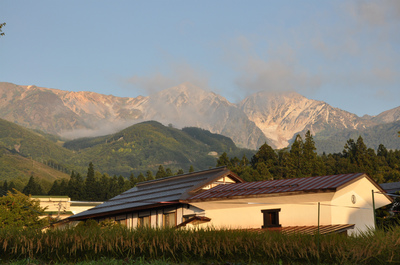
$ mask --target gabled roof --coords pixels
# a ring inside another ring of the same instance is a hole
[[[228,185],[221,185],[207,191],[195,195],[188,199],[188,201],[199,201],[217,199],[229,198],[243,196],[249,196],[265,194],[285,193],[296,192],[306,192],[329,191],[335,191],[339,188],[363,177],[367,177],[378,189],[382,190],[377,184],[364,173],[355,173],[353,174],[347,174],[324,176],[302,178],[286,179],[262,181],[240,183]]]
[[[245,182],[225,167],[221,167],[212,169],[175,176],[138,183],[135,187],[93,208],[70,217],[71,220],[80,220],[97,217],[106,216],[143,209],[148,209],[161,206],[176,204],[180,202],[180,200],[184,200],[198,192],[204,187],[225,176],[228,176],[236,182]]]

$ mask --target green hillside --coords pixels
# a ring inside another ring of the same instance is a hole
[[[181,168],[186,172],[192,164],[195,170],[200,170],[215,166],[216,162],[216,157],[209,152],[216,152],[219,156],[222,152],[226,152],[233,156],[237,155],[242,156],[245,152],[249,156],[254,155],[253,151],[241,149],[237,148],[229,138],[217,134],[213,134],[208,131],[196,128],[186,128],[182,130],[164,126],[160,123],[154,121],[150,121],[134,125],[119,132],[111,135],[93,138],[86,138],[65,142],[64,147],[75,151],[76,153],[72,159],[68,160],[68,164],[73,164],[79,167],[78,171],[83,171],[87,168],[87,164],[92,161],[97,170],[101,172],[106,172],[111,175],[115,174],[120,175],[127,176],[131,173],[137,174],[149,170],[156,171],[159,165],[170,168],[175,171]]]
[[[182,168],[186,173],[191,165],[196,170],[214,167],[216,163],[216,156],[226,151],[230,156],[242,156],[245,152],[249,158],[253,155],[253,151],[237,148],[231,139],[197,128],[186,128],[182,130],[164,126],[160,123],[152,121],[134,125],[115,134],[99,137],[78,139],[66,142],[62,145],[57,137],[30,130],[10,122],[0,119],[0,145],[2,168],[0,175],[0,181],[9,180],[20,177],[22,182],[33,174],[39,178],[50,181],[54,179],[50,176],[55,174],[55,178],[69,174],[73,170],[85,175],[90,161],[95,165],[97,171],[111,175],[122,175],[126,177],[132,173],[137,174],[148,170],[157,171],[159,164],[170,168],[174,171]],[[53,173],[35,172],[28,168],[32,164],[41,165],[56,169]]]
[[[73,153],[68,150],[48,139],[43,135],[27,129],[13,123],[0,119],[0,181],[13,181],[18,188],[26,182],[32,175],[38,178],[45,188],[56,179],[68,177],[66,166],[62,166],[63,161]],[[47,164],[52,165],[47,167]],[[57,139],[53,137],[53,140]]]
[[[31,158],[38,161],[44,162],[52,161],[60,163],[65,160],[73,154],[72,150],[64,149],[61,145],[54,142],[56,138],[48,139],[45,134],[41,134],[10,122],[0,119],[0,145],[22,156]]]

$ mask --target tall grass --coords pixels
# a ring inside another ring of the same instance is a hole
[[[379,231],[362,234],[356,237],[348,237],[337,235],[326,235],[320,237],[320,246],[318,251],[316,236],[294,234],[286,235],[274,232],[266,233],[261,233],[242,231],[206,229],[196,230],[150,229],[143,228],[131,230],[119,227],[101,229],[97,227],[78,227],[73,229],[56,230],[44,232],[28,230],[0,230],[0,254],[1,262],[25,259],[36,259],[45,262],[75,262],[99,260],[100,258],[113,259],[134,259],[143,258],[147,260],[165,260],[173,263],[206,264],[210,263],[275,264],[283,263],[314,264],[319,261],[324,264],[400,264],[400,227],[385,232]]]

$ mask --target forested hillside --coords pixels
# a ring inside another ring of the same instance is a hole
[[[216,166],[226,166],[245,180],[250,181],[306,177],[322,175],[331,175],[361,172],[366,173],[379,183],[400,181],[400,150],[387,150],[384,145],[380,145],[377,152],[366,146],[361,135],[355,140],[349,139],[343,147],[343,152],[332,154],[318,155],[312,135],[309,130],[303,138],[298,134],[295,141],[288,149],[275,150],[267,144],[262,145],[253,156],[230,157],[224,152],[216,162]],[[66,195],[75,200],[82,200],[105,201],[132,187],[139,182],[161,178],[179,174],[187,173],[189,171],[181,169],[174,171],[170,168],[159,165],[157,170],[153,171],[148,169],[136,175],[131,173],[128,179],[115,175],[111,177],[107,174],[98,172],[91,162],[85,175],[73,172],[69,180],[55,181],[47,195]],[[45,194],[32,179],[22,191],[28,195],[30,191]],[[190,167],[189,172],[193,171],[194,167]],[[200,133],[196,129],[192,132]]]
[[[30,176],[35,176],[39,178],[42,185],[48,189],[54,180],[68,177],[70,172],[55,161],[62,161],[72,155],[71,151],[64,148],[54,142],[55,138],[51,141],[43,135],[27,129],[7,121],[0,119],[0,181],[13,181],[16,187],[20,189],[25,185]]]
[[[93,162],[99,172],[106,173],[110,175],[121,175],[126,178],[133,174],[137,175],[148,170],[156,172],[160,164],[168,167],[175,172],[181,169],[187,170],[192,166],[195,171],[215,166],[217,156],[224,152],[232,156],[253,155],[255,151],[237,148],[231,139],[197,128],[185,128],[181,130],[171,127],[167,127],[157,122],[146,122],[134,125],[115,134],[92,138],[83,138],[63,143],[58,137],[42,134],[25,128],[4,120],[0,120],[0,156],[1,164],[0,181],[19,179],[18,183],[27,182],[31,174],[39,179],[52,182],[56,179],[69,176],[74,171],[83,175],[86,174],[88,163]]]

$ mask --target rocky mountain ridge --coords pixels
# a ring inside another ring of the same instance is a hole
[[[74,138],[104,135],[115,132],[136,123],[148,120],[156,120],[166,125],[170,124],[179,128],[191,126],[198,127],[230,137],[238,146],[252,149],[256,149],[265,141],[276,149],[286,147],[295,134],[310,130],[314,135],[327,130],[341,130],[345,129],[360,130],[377,125],[400,120],[400,107],[386,111],[376,116],[359,117],[354,114],[335,108],[324,102],[308,99],[296,93],[273,93],[259,92],[248,97],[238,104],[233,104],[220,95],[207,91],[188,83],[166,89],[149,96],[141,96],[134,98],[105,95],[92,92],[74,92],[31,86],[21,86],[9,83],[0,82],[0,118],[16,123],[29,128],[39,129],[48,133],[56,134],[70,139]]]

